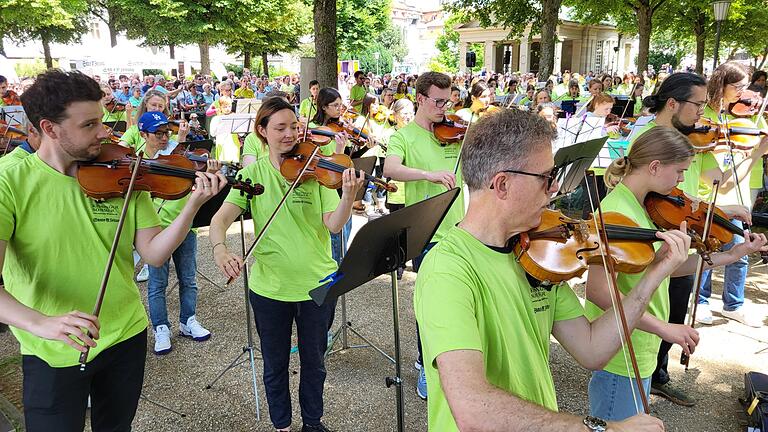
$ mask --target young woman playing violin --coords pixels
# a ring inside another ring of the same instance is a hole
[[[683,179],[683,174],[690,164],[695,152],[687,138],[675,129],[659,126],[643,134],[633,145],[627,157],[614,160],[606,170],[605,181],[611,191],[601,202],[602,212],[618,212],[628,217],[642,228],[654,229],[655,225],[643,204],[648,193],[669,194]],[[686,354],[692,353],[699,341],[698,332],[689,326],[668,323],[669,314],[668,275],[663,280],[651,298],[647,310],[640,319],[631,337],[645,393],[649,392],[651,376],[656,366],[657,353],[662,339],[680,345]],[[626,359],[630,357],[625,349],[611,359],[603,369],[593,372],[589,385],[590,410],[592,415],[609,420],[622,420],[639,413],[639,400],[635,400],[634,375],[627,367]],[[605,268],[601,265],[590,265],[585,295],[589,301],[586,306],[587,316],[592,320],[603,314],[612,304]],[[749,234],[746,242],[726,252],[709,254],[713,265],[708,267],[721,266],[738,260],[741,256],[764,249],[768,250],[766,237],[762,234]],[[648,271],[634,274],[619,273],[616,278],[619,289],[625,296],[634,290]],[[698,257],[692,255],[672,272],[671,276],[689,275],[695,272]],[[664,254],[667,248],[657,244],[657,254]]]
[[[489,110],[490,103],[494,100],[495,96],[492,89],[488,86],[486,82],[482,80],[479,80],[473,84],[469,93],[464,103],[464,108],[458,110],[455,114],[466,122],[476,122],[485,112]]]
[[[397,131],[401,129],[413,121],[415,112],[413,103],[405,98],[395,102],[392,108],[394,114],[395,124],[392,128],[386,129],[382,141],[389,144],[390,137]],[[386,208],[391,212],[398,210],[405,207],[405,183],[394,181],[393,182],[397,187],[397,192],[388,192],[386,199]]]
[[[392,129],[389,120],[389,115],[379,121],[377,114],[381,111],[388,112],[387,108],[380,104],[378,100],[374,95],[366,94],[363,99],[361,111],[354,122],[354,126],[361,130],[365,130],[370,139],[368,144],[369,148],[361,157],[376,157],[377,162],[374,172],[375,176],[380,177],[383,170],[385,151],[380,144],[387,131]],[[375,194],[375,203],[369,188],[362,199],[367,204],[366,212],[373,211],[380,214],[384,214],[388,213],[385,206],[386,196],[383,188],[377,188]]]
[[[330,253],[331,245],[329,232],[339,232],[350,217],[354,196],[364,183],[363,178],[357,178],[351,169],[344,172],[341,199],[335,191],[322,186],[315,180],[304,181],[288,198],[254,255],[254,262],[250,270],[250,298],[260,339],[264,368],[264,381],[272,423],[277,430],[288,431],[291,425],[291,398],[288,385],[292,327],[295,320],[298,332],[301,367],[300,401],[304,432],[329,431],[321,422],[323,411],[323,389],[325,378],[324,353],[327,346],[327,334],[336,302],[316,306],[307,293],[317,286],[319,281],[338,268]],[[262,104],[256,118],[257,133],[270,153],[241,171],[243,177],[265,185],[265,193],[252,201],[250,208],[255,226],[260,230],[290,185],[280,172],[283,155],[292,150],[298,138],[298,122],[292,106],[280,98],[269,98]],[[247,207],[248,201],[238,193],[233,191],[213,218],[210,233],[216,264],[225,276],[238,277],[243,265],[242,259],[230,252],[226,243],[226,230]],[[301,263],[301,271],[297,272],[297,263]]]
[[[730,205],[742,205],[751,209],[758,190],[762,188],[763,169],[762,158],[768,150],[768,138],[764,134],[762,138],[754,137],[758,144],[751,150],[728,150],[724,152],[716,152],[715,156],[726,175],[720,188],[722,196],[718,197],[718,203]],[[708,84],[708,103],[703,112],[702,118],[723,126],[736,121],[736,117],[729,113],[719,114],[721,109],[728,109],[730,105],[739,101],[749,83],[749,75],[742,64],[735,62],[727,62],[720,65],[713,73]],[[726,267],[724,273],[723,316],[735,320],[752,327],[761,327],[763,319],[744,306],[744,295],[748,264],[747,256],[743,256],[740,260]],[[711,272],[706,272],[703,277],[704,282],[700,293],[697,320],[708,325],[713,322],[709,302],[711,291]],[[766,122],[756,114],[752,116],[740,119],[758,130],[766,130]],[[742,241],[742,236],[734,236],[733,244],[723,246],[727,249]],[[742,221],[734,221],[737,225],[741,226]],[[735,166],[736,176],[732,175]]]
[[[83,74],[52,69],[40,75],[22,97],[26,114],[41,136],[40,149],[13,167],[0,172],[0,266],[6,287],[0,290],[0,319],[11,326],[23,353],[25,423],[28,431],[83,431],[88,397],[92,398],[91,423],[93,430],[130,430],[142,388],[145,362],[147,317],[138,289],[132,280],[133,268],[131,253],[134,246],[146,262],[160,266],[182,242],[198,209],[224,186],[225,178],[206,173],[196,173],[196,188],[179,217],[163,230],[147,192],[136,192],[128,202],[121,197],[95,201],[84,194],[76,178],[81,163],[99,157],[107,134],[101,122],[103,93],[96,82]],[[123,206],[128,206],[120,243],[117,248],[112,272],[99,317],[92,314]],[[77,363],[89,346],[88,368],[83,371]]]

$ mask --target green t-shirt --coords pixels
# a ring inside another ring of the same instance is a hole
[[[432,132],[421,127],[414,121],[395,132],[389,139],[387,155],[399,156],[404,166],[427,171],[454,171],[460,150],[459,145],[441,145],[434,136]],[[411,205],[447,191],[443,185],[423,180],[405,182],[406,206]],[[438,242],[443,238],[446,232],[464,217],[464,199],[462,191],[448,212],[431,241]],[[462,188],[463,182],[460,168],[456,175],[456,187]]]
[[[121,135],[120,141],[125,142],[129,147],[133,148],[137,152],[144,149],[145,144],[145,140],[141,136],[137,125],[133,125],[128,128],[122,136]]]
[[[470,122],[474,123],[480,120],[480,115],[476,114],[473,115],[471,109],[469,108],[463,108],[455,112],[455,115],[459,116],[463,121]]]
[[[153,199],[153,205],[159,217],[161,227],[166,228],[177,218],[189,200],[189,194],[179,199],[173,200],[168,200],[157,198]]]
[[[397,187],[397,191],[393,192],[388,191],[386,195],[386,199],[388,204],[405,204],[405,183],[392,180],[392,183]],[[396,127],[387,127],[383,130],[381,139],[386,146],[390,141],[391,136],[396,132]],[[386,152],[384,152],[384,157],[386,157]]]
[[[362,109],[362,100],[365,96],[367,92],[364,86],[354,85],[350,90],[350,97],[349,95],[350,100],[359,100],[358,103],[353,104],[353,108],[359,113]]]
[[[27,156],[31,155],[27,151],[20,147],[16,147],[14,150],[2,157],[0,157],[0,172],[13,166],[24,160]]]
[[[268,150],[262,143],[258,136],[255,132],[250,132],[246,137],[244,142],[242,155],[245,156],[247,155],[254,156],[258,159],[263,156],[268,155]]]
[[[120,197],[101,202],[90,199],[82,191],[76,179],[59,173],[45,163],[35,153],[13,167],[0,171],[0,240],[8,241],[3,274],[6,290],[21,303],[48,316],[60,315],[76,310],[90,313],[94,306],[124,200]],[[135,231],[161,225],[147,192],[138,192],[131,201],[100,315],[101,329],[97,347],[90,350],[89,362],[102,351],[143,331],[148,325],[146,313],[133,278],[134,271],[133,254]],[[80,353],[63,342],[43,339],[16,328],[11,328],[20,345],[22,354],[37,356],[53,367],[65,367],[77,365]]]
[[[316,103],[312,101],[311,96],[303,100],[300,105],[299,110],[299,116],[307,119],[311,119],[317,112]]]
[[[630,218],[642,228],[657,229],[655,225],[635,196],[623,183],[619,183],[601,202],[602,212],[618,212]],[[651,376],[656,366],[658,350],[661,342],[661,337],[636,328],[632,333],[631,337],[641,378],[647,378]],[[670,308],[668,291],[669,277],[666,277],[651,298],[647,311],[654,316],[664,322],[668,321]],[[604,370],[617,375],[630,376],[625,359],[629,359],[628,349],[624,348],[609,361]],[[644,271],[636,274],[617,273],[617,282],[619,290],[625,295],[629,294],[644,275]],[[586,301],[586,309],[587,315],[592,322],[605,312],[590,301]],[[662,246],[663,242],[655,242],[654,246],[656,250]]]
[[[572,319],[585,315],[580,302],[568,285],[558,285],[549,290],[542,287],[532,288],[513,252],[505,253],[489,248],[460,227],[453,227],[446,235],[426,256],[418,274],[414,295],[414,310],[419,326],[424,358],[424,364],[429,391],[428,408],[429,430],[442,432],[458,430],[441,386],[436,359],[442,353],[457,350],[478,350],[483,354],[486,378],[490,384],[523,399],[552,410],[557,410],[557,401],[549,361],[550,336],[554,322]]]
[[[102,122],[109,122],[126,121],[125,115],[125,111],[115,111],[110,113],[106,108],[102,107],[103,113]]]
[[[321,186],[316,180],[309,180],[300,184],[291,194],[271,225],[267,234],[254,252],[254,258],[249,280],[250,289],[258,294],[275,300],[293,302],[309,300],[308,291],[321,285],[320,281],[338,269],[331,255],[330,232],[323,222],[323,214],[335,211],[340,201],[337,191]],[[240,170],[244,180],[249,179],[264,186],[265,192],[252,199],[251,210],[256,231],[261,229],[276,207],[290,185],[272,164],[270,158],[264,157]],[[248,200],[236,190],[232,190],[225,200],[245,210]],[[301,263],[301,272],[297,271],[296,263]]]

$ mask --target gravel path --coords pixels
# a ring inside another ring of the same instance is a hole
[[[256,361],[262,419],[257,421],[248,362],[227,372],[211,390],[205,386],[240,354],[246,341],[246,330],[243,291],[240,281],[226,289],[199,278],[198,320],[214,334],[208,342],[198,343],[177,337],[173,339],[173,352],[158,358],[149,352],[143,395],[150,400],[162,403],[187,415],[183,418],[142,399],[134,424],[134,431],[271,431],[261,378],[261,362]],[[691,369],[686,372],[678,364],[680,349],[673,347],[670,371],[674,381],[698,399],[694,408],[682,408],[654,396],[650,398],[653,413],[663,419],[669,431],[742,431],[743,416],[737,401],[743,390],[743,374],[750,370],[768,372],[768,328],[754,329],[718,317],[721,274],[716,272],[714,309],[716,318],[713,326],[701,328],[702,342],[691,362]],[[337,431],[396,431],[395,389],[384,386],[384,378],[394,373],[393,365],[373,349],[361,347],[332,354],[327,364],[326,401],[324,422]],[[356,330],[394,356],[390,281],[388,276],[382,276],[352,292],[347,298],[348,318]],[[426,404],[417,397],[414,389],[417,377],[413,364],[416,357],[415,324],[412,306],[414,273],[406,272],[400,286],[400,324],[402,349],[406,431],[426,431]],[[588,411],[586,389],[589,373],[579,365],[553,340],[551,365],[561,410],[581,415]],[[750,270],[746,293],[754,307],[768,316],[768,272],[764,266]],[[212,263],[206,229],[199,232],[198,268],[218,283],[224,282]],[[291,362],[291,385],[294,398],[294,431],[300,430],[301,423],[297,393],[299,378],[298,354],[293,354]],[[18,353],[18,347],[13,337],[6,333],[0,336],[0,358]],[[178,292],[168,289],[169,317],[178,315]],[[228,239],[232,247],[239,244],[239,228],[234,224]],[[349,334],[350,345],[362,342],[356,336]],[[335,327],[341,322],[341,311],[337,308]],[[146,296],[146,284],[140,284],[141,291]],[[362,218],[355,217],[355,226],[361,224]],[[296,271],[300,271],[301,263],[296,263]],[[174,323],[172,331],[176,332],[178,324]]]

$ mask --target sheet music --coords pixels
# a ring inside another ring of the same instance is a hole
[[[24,130],[26,130],[28,121],[27,117],[24,111],[22,106],[4,106],[0,108],[0,119],[6,122],[9,126]]]
[[[601,117],[582,117],[570,116],[570,117],[558,119],[557,123],[558,127],[558,135],[553,147],[557,149],[584,142],[594,139],[602,138],[605,134],[603,127],[605,119]]]
[[[253,114],[257,113],[262,103],[262,100],[253,98],[249,99],[235,99],[235,114]]]
[[[234,114],[215,116],[211,121],[211,134],[214,136],[233,133],[246,134],[253,132],[253,123],[256,117],[256,113],[250,114]]]

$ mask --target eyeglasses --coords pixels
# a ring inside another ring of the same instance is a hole
[[[171,132],[169,131],[158,131],[153,133],[152,133],[157,139],[170,138],[171,134]]]
[[[449,99],[440,99],[432,98],[426,95],[421,94],[427,99],[433,101],[436,107],[439,108],[443,108],[449,101]]]
[[[747,88],[748,85],[746,84],[740,84],[737,83],[733,84],[728,84],[738,91],[741,91]]]
[[[341,107],[344,104],[342,103],[332,103],[327,105],[328,107],[337,108]]]
[[[545,174],[533,173],[524,171],[516,170],[502,170],[496,173],[506,173],[524,175],[541,178],[546,180],[546,190],[550,189],[556,180],[560,170],[559,167],[556,166],[551,169],[549,173]],[[493,183],[491,184],[490,189],[494,189]]]
[[[679,102],[684,103],[688,103],[696,106],[698,110],[703,110],[705,107],[708,101],[697,101],[683,100],[679,100]]]

